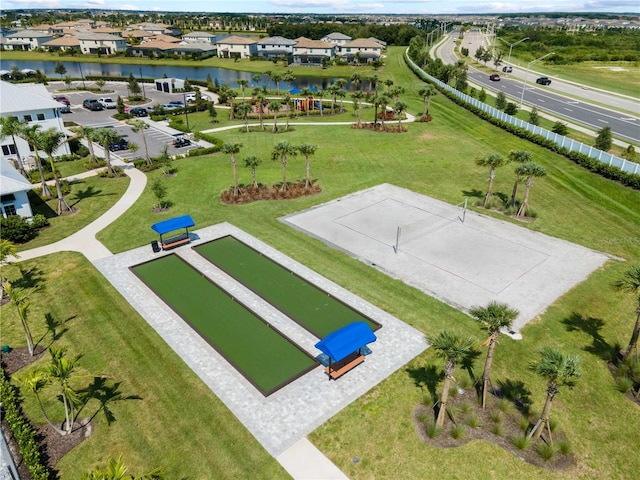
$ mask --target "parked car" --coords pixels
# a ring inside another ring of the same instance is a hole
[[[115,102],[112,98],[108,97],[102,97],[98,99],[98,102],[106,109],[115,109],[117,106],[117,102]]]
[[[185,105],[183,101],[170,101],[169,104],[174,105],[179,108],[181,108],[185,107]]]
[[[117,151],[126,150],[130,147],[128,147],[128,142],[126,139],[122,138],[118,141],[110,143],[109,148],[110,151]]]
[[[92,111],[100,111],[104,109],[104,108],[100,102],[96,99],[85,99],[83,102],[83,107],[88,109]]]
[[[165,110],[174,110],[182,107],[179,106],[171,103],[166,104],[162,105],[162,108]]]
[[[136,117],[146,117],[148,116],[148,112],[146,108],[140,107],[134,107],[129,110],[129,114]]]
[[[491,74],[489,77],[490,80],[493,81],[500,81],[500,76],[497,74]]]
[[[502,70],[503,72],[508,73],[512,73],[513,69],[512,66],[504,66]]]
[[[172,143],[174,147],[178,148],[187,146],[191,144],[191,141],[183,134],[176,134],[175,138]]]
[[[185,96],[186,101],[189,102],[195,102],[196,100],[196,93],[192,93],[194,92],[190,93],[187,93]]]
[[[58,95],[54,96],[53,95],[53,99],[58,102],[64,104],[68,106],[70,105],[70,102],[66,96]]]
[[[71,108],[69,105],[62,103],[61,102],[60,108],[60,112],[63,113],[72,113]]]
[[[551,80],[547,77],[539,77],[536,81],[537,84],[544,85],[549,85],[551,84]]]

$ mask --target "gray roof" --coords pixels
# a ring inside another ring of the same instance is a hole
[[[0,162],[0,194],[4,195],[31,190],[34,186],[29,182],[5,159],[1,157]]]
[[[126,41],[122,37],[115,35],[103,33],[82,33],[75,36],[80,40],[87,40],[110,41],[118,41],[122,42]]]
[[[214,34],[209,33],[205,32],[189,32],[191,33],[183,34],[183,37],[208,38],[211,38],[217,36]]]
[[[24,30],[20,30],[14,33],[11,33],[5,36],[5,38],[22,38],[29,37],[38,38],[53,37],[52,34],[45,31],[42,31],[26,29]]]
[[[0,110],[5,117],[8,114],[19,112],[26,112],[51,108],[60,108],[61,104],[52,99],[44,85],[38,84],[24,84],[16,85],[4,81],[0,81]]]
[[[351,40],[352,37],[346,35],[339,32],[333,32],[322,38],[325,38],[335,40]]]
[[[264,45],[289,45],[291,46],[296,45],[296,41],[280,36],[271,36],[273,37],[268,37],[258,40],[257,44]]]

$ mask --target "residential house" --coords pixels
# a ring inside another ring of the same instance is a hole
[[[279,36],[274,36],[272,37],[268,37],[258,40],[256,46],[257,50],[256,55],[270,59],[281,58],[290,58],[293,54],[293,49],[296,43],[295,41]]]
[[[33,185],[23,177],[13,165],[4,158],[0,158],[0,209],[2,217],[7,217],[17,215],[28,218],[33,216],[32,209],[29,201],[27,192],[33,188]]]
[[[333,32],[321,38],[321,41],[330,43],[340,45],[344,44],[352,40],[352,37],[346,35],[339,32]]]
[[[296,38],[296,43],[293,49],[293,63],[300,65],[321,65],[325,62],[331,60],[335,55],[336,44],[331,43],[320,40],[312,40],[305,37]]]
[[[39,31],[26,29],[24,30],[20,30],[5,37],[5,41],[4,48],[8,50],[35,50],[41,47],[42,44],[53,39],[55,36],[47,31]]]
[[[121,37],[115,35],[99,33],[84,33],[82,34],[76,35],[80,42],[80,49],[83,54],[105,54],[110,55],[120,51],[127,51],[127,46],[126,41]]]
[[[29,125],[38,124],[43,131],[52,128],[64,131],[63,121],[60,112],[61,104],[52,99],[45,86],[40,84],[16,84],[0,81],[0,116],[5,117],[13,117]],[[36,167],[35,156],[31,147],[25,140],[17,137],[13,138],[9,136],[1,139],[0,146],[1,150],[0,157],[8,160],[23,169],[28,170]],[[69,144],[65,142],[54,152],[54,156],[70,154]],[[45,152],[39,152],[41,156],[45,157]]]
[[[91,30],[92,33],[100,33],[109,34],[121,37],[123,37],[123,31],[119,29],[106,26],[101,26],[103,27],[97,27]]]
[[[41,44],[43,48],[49,51],[61,51],[80,50],[80,41],[77,37],[70,35],[65,35]]]
[[[204,32],[190,32],[190,33],[182,35],[182,40],[187,42],[202,43],[207,43],[214,44],[218,40],[222,39],[222,37],[210,33]]]
[[[248,58],[255,55],[257,50],[257,41],[250,38],[232,35],[221,40],[216,41],[215,45],[217,46],[217,56],[223,58]]]
[[[365,63],[380,59],[382,50],[382,46],[378,43],[372,40],[361,38],[342,44],[337,47],[337,54],[341,60],[351,63]]]

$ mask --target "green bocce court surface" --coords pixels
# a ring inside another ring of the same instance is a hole
[[[351,308],[324,291],[232,236],[227,236],[193,247],[196,252],[267,301],[321,340],[330,333],[356,321],[366,321],[374,331],[380,328],[380,325],[361,313]]]
[[[173,253],[164,257],[131,267],[133,272],[184,320],[224,357],[248,380],[266,396],[272,393],[317,366],[317,361],[251,311],[237,301],[196,269]]]

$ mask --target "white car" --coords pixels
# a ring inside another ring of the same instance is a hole
[[[115,109],[117,106],[117,104],[112,98],[108,97],[102,97],[98,99],[98,102],[106,109]]]
[[[195,102],[196,100],[196,94],[194,93],[187,93],[185,96],[185,100],[188,102]]]

